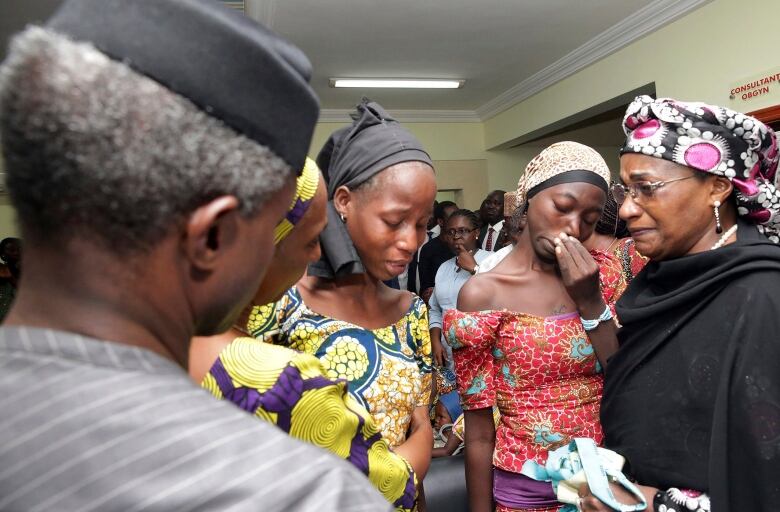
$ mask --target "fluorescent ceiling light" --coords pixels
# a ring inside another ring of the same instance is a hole
[[[463,86],[465,80],[422,79],[381,79],[349,78],[330,78],[330,83],[331,87],[340,88],[409,88],[432,89],[456,89]]]

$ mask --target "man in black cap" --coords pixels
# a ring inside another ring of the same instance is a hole
[[[241,15],[204,0],[73,0],[66,2],[45,28],[31,27],[14,39],[6,62],[0,68],[0,133],[7,170],[7,183],[25,241],[24,272],[17,299],[0,333],[0,510],[386,510],[390,507],[354,467],[312,446],[305,445],[195,386],[184,371],[191,336],[215,334],[229,327],[256,290],[273,252],[273,229],[291,203],[296,169],[301,169],[318,113],[318,102],[308,84],[310,66],[305,56],[296,48]],[[271,411],[274,397],[255,396]]]

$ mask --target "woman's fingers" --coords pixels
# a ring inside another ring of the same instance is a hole
[[[570,283],[572,280],[572,273],[576,271],[576,265],[572,258],[570,251],[564,244],[563,240],[559,237],[554,238],[555,252],[559,268],[565,285]]]

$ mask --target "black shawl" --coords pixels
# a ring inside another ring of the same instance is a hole
[[[319,261],[309,266],[308,274],[332,279],[336,275],[360,274],[364,272],[364,268],[346,228],[335,209],[332,202],[335,191],[342,185],[353,189],[364,183],[386,168],[403,162],[420,161],[433,167],[433,163],[419,141],[393,118],[377,103],[364,99],[357,108],[352,124],[333,133],[318,155],[317,163],[324,175],[328,190],[327,226],[320,236],[322,256]]]
[[[618,334],[620,348],[607,365],[601,417],[606,446],[627,457],[628,471],[640,484],[663,488],[689,488],[708,492],[715,512],[780,510],[780,247],[768,241],[756,228],[740,220],[737,241],[722,248],[663,262],[650,262],[636,277],[616,305],[622,327]]]

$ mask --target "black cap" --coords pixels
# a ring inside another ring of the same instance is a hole
[[[77,41],[89,42],[111,58],[124,63],[191,101],[211,116],[219,119],[238,132],[268,147],[295,169],[302,169],[319,112],[318,99],[308,83],[311,76],[311,64],[305,55],[296,47],[246,16],[209,0],[67,0],[49,21],[48,27]]]

